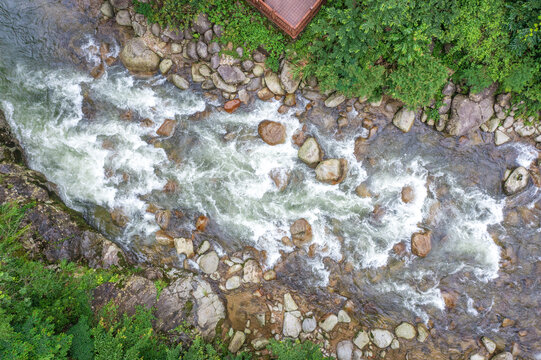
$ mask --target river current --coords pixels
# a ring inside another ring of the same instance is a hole
[[[309,124],[309,131],[317,138],[328,157],[347,158],[350,168],[345,182],[334,186],[317,182],[311,170],[297,159],[297,149],[291,142],[271,147],[257,136],[257,126],[264,118],[285,124],[288,140],[300,125],[295,113],[304,103],[284,115],[277,112],[280,102],[259,102],[231,114],[216,109],[220,103],[197,90],[180,91],[159,75],[144,79],[136,78],[119,64],[108,67],[102,77],[94,80],[87,69],[97,65],[99,43],[90,19],[83,16],[80,8],[67,1],[38,0],[26,1],[5,0],[0,3],[0,105],[24,147],[31,167],[44,173],[55,185],[68,206],[82,212],[87,220],[142,259],[147,255],[141,249],[152,244],[157,227],[155,216],[147,211],[149,205],[184,212],[186,220],[181,226],[191,231],[196,215],[205,214],[210,220],[210,231],[218,240],[223,251],[234,251],[248,245],[267,252],[265,267],[271,268],[280,261],[281,253],[294,250],[281,242],[281,237],[289,235],[289,225],[298,218],[306,218],[313,227],[316,256],[306,259],[306,272],[290,282],[295,286],[327,287],[330,273],[324,258],[353,263],[357,296],[364,297],[385,313],[425,320],[438,319],[451,331],[451,321],[471,333],[498,332],[508,338],[517,338],[516,332],[498,327],[502,316],[514,318],[525,328],[539,327],[539,279],[536,273],[541,257],[539,210],[534,206],[541,198],[537,188],[530,186],[524,193],[509,200],[502,193],[501,180],[506,169],[521,165],[528,167],[539,155],[534,147],[517,143],[496,148],[490,144],[461,144],[419,124],[407,135],[389,125],[370,145],[365,158],[358,162],[354,155],[355,138],[364,134],[359,130],[335,136],[320,133],[317,127]],[[432,230],[432,252],[425,258],[396,256],[392,247],[403,241],[408,251],[411,234],[426,229]],[[124,229],[110,229],[100,215],[118,209],[130,220]],[[168,139],[156,137],[156,130],[166,118],[178,120],[175,133]],[[289,186],[281,192],[268,174],[273,170],[293,175]],[[511,248],[519,259],[512,269],[502,269],[502,248]],[[442,291],[460,294],[453,314],[447,316]],[[401,189],[409,185],[415,194],[412,203],[401,202]],[[363,182],[375,196],[362,198],[354,190]],[[536,339],[523,339],[532,354],[540,350]],[[161,191],[170,180],[178,184],[178,191],[172,194]],[[125,119],[128,111],[131,118],[152,120],[151,126],[142,126],[141,121]],[[509,222],[507,214],[514,211],[520,215],[518,222]],[[108,55],[118,56],[119,45],[113,42]],[[381,216],[374,217],[375,206],[385,209]],[[206,110],[210,112],[204,117],[193,116]]]

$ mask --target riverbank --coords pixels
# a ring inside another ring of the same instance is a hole
[[[391,359],[409,357],[451,358],[505,350],[518,351],[511,341],[496,341],[496,347],[482,345],[479,336],[474,335],[466,340],[447,335],[443,326],[428,322],[428,327],[419,319],[407,319],[410,323],[399,326],[403,319],[390,319],[376,313],[372,305],[348,293],[348,283],[344,279],[351,278],[351,264],[330,260],[326,263],[332,269],[328,288],[321,289],[291,288],[291,282],[302,271],[296,258],[305,258],[322,249],[303,247],[305,239],[297,234],[306,233],[306,225],[301,223],[301,231],[293,230],[290,241],[301,243],[301,247],[286,256],[278,267],[264,270],[265,253],[249,248],[234,254],[224,254],[216,239],[208,235],[209,219],[203,214],[186,220],[193,223],[193,228],[176,233],[175,220],[184,216],[168,209],[149,208],[162,230],[156,234],[156,245],[146,253],[149,264],[143,275],[129,280],[123,290],[107,283],[95,293],[98,302],[112,299],[130,304],[143,303],[157,308],[158,319],[169,319],[158,325],[164,329],[187,320],[205,335],[212,336],[218,324],[218,331],[235,351],[241,348],[259,351],[270,338],[288,338],[311,339],[323,345],[328,354],[340,353],[340,358],[384,356]],[[325,137],[339,137],[349,132],[360,132],[356,147],[356,157],[362,159],[365,145],[378,139],[378,134],[390,125],[393,119],[402,130],[410,130],[412,126],[422,126],[419,120],[420,115],[402,110],[399,102],[386,98],[374,103],[345,98],[336,94],[320,94],[316,84],[303,84],[293,79],[285,62],[280,73],[266,72],[263,53],[253,54],[250,65],[230,55],[218,56],[218,66],[213,70],[212,58],[204,63],[199,61],[205,47],[199,42],[176,42],[151,35],[147,26],[141,40],[133,40],[128,25],[119,28],[109,20],[100,25],[125,36],[119,42],[129,43],[137,61],[124,60],[128,65],[144,72],[160,69],[178,87],[202,91],[218,110],[224,103],[231,112],[249,108],[256,98],[283,101],[282,111],[288,111],[296,103],[305,104],[297,116],[303,123],[316,126]],[[485,113],[482,107],[494,100],[494,94],[489,91],[479,99],[473,95],[459,101],[471,111]],[[97,77],[117,60],[104,49],[101,63],[91,73]],[[165,137],[182,130],[172,118],[160,126],[158,135]],[[490,135],[475,135],[453,140],[464,145],[492,139]],[[109,217],[117,228],[122,228],[126,219],[118,212]],[[168,284],[156,301],[155,279],[162,279]],[[295,138],[300,146],[308,135],[300,124]],[[205,36],[212,26],[212,37],[219,35],[212,24],[204,23],[199,34]],[[128,8],[131,24],[135,30],[141,20]],[[170,270],[183,258],[185,271]],[[278,140],[268,138],[267,143],[286,141],[278,130]],[[449,292],[448,298],[451,309],[455,294]],[[529,330],[524,337],[536,337],[535,330]],[[159,138],[149,140],[158,147],[162,143]],[[203,112],[193,117],[203,119],[209,112]],[[175,191],[175,183],[170,183],[167,191]],[[299,86],[293,96],[284,94]],[[366,190],[361,187],[358,194],[366,196]],[[193,306],[193,311],[188,314],[183,311]],[[217,89],[204,89],[203,85]]]

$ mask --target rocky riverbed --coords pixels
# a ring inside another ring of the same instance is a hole
[[[438,123],[386,96],[373,102],[320,92],[315,79],[303,82],[294,79],[292,65],[284,61],[278,74],[266,69],[264,50],[243,58],[242,50],[218,42],[221,30],[201,14],[190,29],[180,32],[160,28],[134,13],[128,0],[62,6],[56,14],[68,14],[85,26],[65,24],[57,47],[62,66],[79,65],[76,71],[31,70],[26,63],[13,64],[2,86],[2,106],[27,153],[30,166],[47,174],[58,187],[21,165],[23,152],[12,135],[4,131],[3,199],[24,203],[36,198],[40,205],[26,218],[46,242],[28,241],[28,249],[52,262],[64,258],[100,266],[140,264],[145,270],[120,288],[108,283],[95,290],[96,309],[112,299],[130,313],[137,303],[155,307],[158,328],[165,331],[187,321],[208,338],[218,334],[227,341],[232,352],[247,348],[264,355],[268,338],[311,339],[339,358],[440,359],[535,358],[539,353],[539,206],[538,127],[515,118],[508,94],[496,94],[494,85],[478,94],[465,94],[451,82],[443,91],[445,98]],[[37,128],[33,125],[39,112],[25,114],[22,98],[33,91],[40,102],[54,105]],[[110,242],[86,225],[76,213],[61,205],[56,193],[119,246]],[[168,285],[157,300],[155,279],[166,279]],[[22,94],[7,89],[26,75]],[[222,54],[222,50],[237,51],[239,58]],[[54,131],[68,140],[55,142]],[[49,246],[67,237],[59,248]],[[137,76],[127,75],[120,62]],[[54,158],[62,150],[64,158]]]

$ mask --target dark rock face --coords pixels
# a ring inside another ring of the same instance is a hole
[[[125,264],[126,257],[122,250],[87,225],[79,214],[65,206],[54,191],[56,186],[48,181],[41,173],[28,169],[24,163],[23,151],[18,142],[12,135],[3,113],[0,112],[0,172],[2,179],[0,183],[0,203],[12,202],[22,206],[34,203],[27,210],[21,224],[30,228],[22,236],[22,243],[32,257],[45,259],[52,262],[65,260],[81,262],[95,268],[108,268],[114,265],[121,266]]]

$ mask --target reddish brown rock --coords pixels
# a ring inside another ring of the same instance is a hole
[[[169,225],[171,217],[171,211],[169,210],[160,210],[155,213],[155,218],[157,223],[160,227],[160,228],[166,230]]]
[[[413,201],[414,199],[414,192],[412,187],[410,186],[406,186],[402,188],[401,194],[401,198],[404,203],[409,203]]]
[[[91,76],[96,79],[100,78],[104,73],[105,72],[103,63],[100,63],[98,66],[94,67],[91,71]]]
[[[283,124],[276,122],[268,120],[264,120],[259,124],[258,129],[258,134],[267,144],[272,145],[282,144],[285,143],[286,130]]]
[[[393,252],[394,250],[395,254],[400,255],[400,256],[404,254],[406,250],[406,244],[405,246],[404,242],[401,242],[399,243],[398,243],[393,246]]]
[[[273,169],[269,174],[269,175],[275,184],[277,188],[281,191],[285,190],[285,189],[288,185],[290,181],[291,173],[285,169]]]
[[[356,193],[359,197],[366,198],[372,197],[372,195],[367,185],[363,183],[358,186],[355,188]]]
[[[202,215],[198,217],[196,221],[196,227],[198,231],[204,232],[208,223],[209,220],[207,216]]]
[[[302,129],[296,130],[292,136],[292,141],[294,144],[295,145],[299,147],[302,146],[307,138],[304,128]]]
[[[257,92],[257,96],[260,97],[258,98],[264,101],[267,101],[273,98],[274,96],[274,95],[269,89],[265,87]]]
[[[456,305],[458,298],[458,294],[452,291],[442,291],[441,294],[442,296],[446,307],[450,309],[453,309]]]
[[[172,193],[176,192],[177,188],[177,184],[176,181],[172,180],[168,180],[166,184],[163,189],[164,192],[168,193]]]
[[[171,119],[166,119],[157,131],[156,130],[157,135],[167,137],[171,136],[173,133],[176,125],[176,121]]]
[[[411,247],[412,253],[420,257],[425,257],[431,250],[431,231],[425,232],[417,232],[412,235],[411,243]]]
[[[292,240],[295,245],[299,247],[309,243],[312,239],[313,234],[312,233],[311,225],[304,219],[302,218],[297,220],[291,225],[290,229]]]
[[[241,101],[238,99],[232,99],[234,100],[227,101],[224,105],[224,110],[229,113],[233,113],[241,104]]]
[[[111,213],[111,217],[114,224],[120,227],[125,227],[129,221],[128,217],[127,217],[121,209],[114,209]]]

